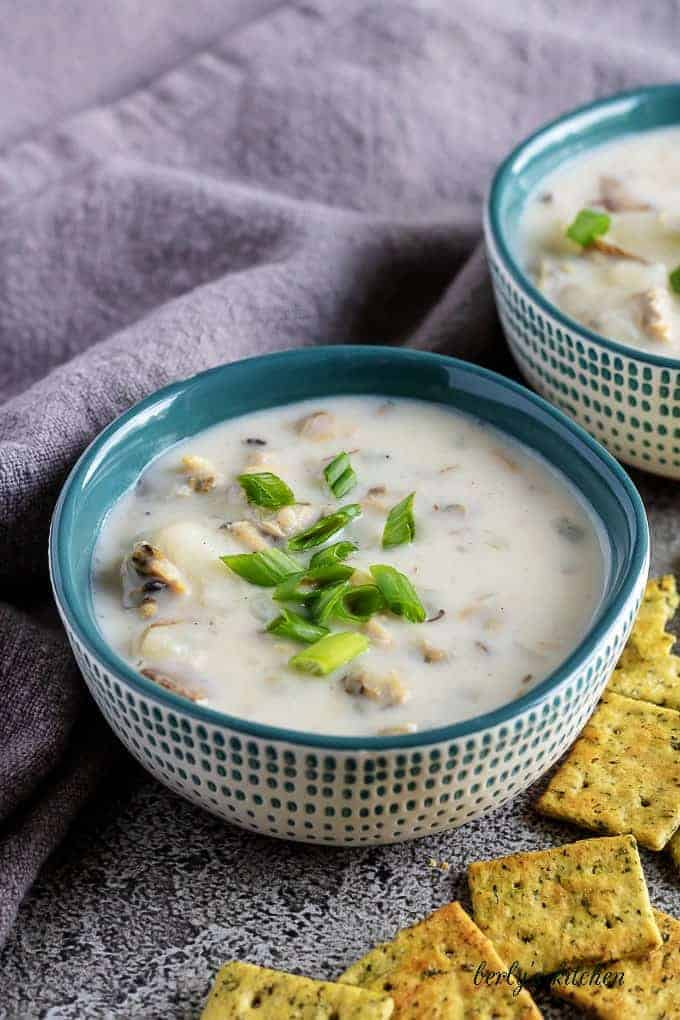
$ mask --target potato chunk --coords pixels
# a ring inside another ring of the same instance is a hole
[[[297,422],[296,426],[300,435],[313,441],[320,441],[335,437],[338,433],[338,424],[334,415],[326,411],[317,411],[306,416]]]

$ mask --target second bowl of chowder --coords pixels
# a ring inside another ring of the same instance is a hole
[[[123,415],[87,450],[65,486],[53,523],[50,558],[55,594],[79,664],[99,706],[128,748],[162,782],[221,816],[259,832],[303,840],[347,844],[394,841],[451,827],[482,813],[526,786],[554,762],[585,722],[621,649],[639,601],[647,570],[647,531],[639,496],[613,460],[568,420],[522,388],[474,366],[433,355],[368,347],[340,347],[291,352],[229,365],[165,389]]]
[[[496,298],[505,332],[519,366],[534,387],[575,418],[624,462],[670,477],[680,477],[680,221],[676,212],[677,177],[680,166],[680,85],[644,88],[590,104],[546,126],[517,148],[498,169],[487,203],[485,233]]]

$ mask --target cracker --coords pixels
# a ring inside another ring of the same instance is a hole
[[[664,629],[676,611],[680,599],[677,592],[675,580],[671,574],[656,580],[650,580],[647,584],[645,594],[633,629],[606,690],[633,698],[680,710],[680,657],[670,653],[676,638]]]
[[[670,1020],[680,1017],[680,921],[655,910],[655,919],[662,936],[662,945],[641,958],[618,961],[601,970],[597,969],[588,974],[565,976],[550,986],[555,994],[576,1004],[602,1020]]]
[[[514,975],[507,974],[508,969],[492,945],[457,902],[441,908],[418,924],[399,932],[392,942],[377,946],[342,975],[340,981],[378,991],[389,992],[395,1003],[394,1020],[446,1020],[453,1017],[485,1018],[493,1016],[499,1020],[540,1020],[541,1015],[527,991],[520,988]]]
[[[610,693],[605,695],[564,762],[552,778],[537,804],[539,811],[601,832],[632,833],[641,844],[653,850],[662,850],[680,824],[680,712]]]
[[[585,840],[544,851],[518,854],[495,860],[470,864],[468,872],[475,921],[491,940],[504,961],[517,961],[523,972],[530,974],[547,974],[575,963],[598,962],[643,953],[659,944],[659,934],[654,921],[635,840],[629,835]]]
[[[387,1020],[393,1015],[394,1003],[388,995],[336,983],[319,981],[238,961],[226,963],[218,972],[200,1020],[282,1020],[284,1016],[288,1020]]]
[[[671,840],[669,844],[669,850],[674,863],[680,872],[680,831],[678,831]]]

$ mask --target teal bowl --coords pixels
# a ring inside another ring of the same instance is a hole
[[[642,503],[629,478],[609,454],[563,414],[521,386],[474,365],[433,354],[382,347],[335,346],[289,351],[229,364],[167,387],[136,405],[107,427],[82,455],[65,484],[54,514],[50,538],[50,567],[55,597],[76,659],[92,695],[115,732],[137,760],[162,783],[216,815],[252,831],[302,841],[342,845],[395,842],[455,827],[498,806],[537,779],[572,742],[592,711],[626,640],[642,595],[648,567],[648,531]],[[91,583],[93,549],[107,510],[134,483],[150,460],[176,442],[225,419],[306,398],[365,393],[418,398],[451,406],[492,424],[538,452],[571,480],[603,524],[608,565],[606,589],[588,634],[562,665],[527,695],[478,718],[411,735],[361,738],[324,736],[263,725],[199,706],[157,686],[134,670],[106,642],[95,620]]]
[[[528,195],[544,177],[561,164],[584,151],[627,134],[680,124],[680,83],[637,89],[589,104],[555,120],[521,143],[503,162],[494,177],[485,208],[485,242],[497,306],[507,341],[524,377],[538,391],[581,424],[623,462],[671,478],[680,478],[680,359],[641,351],[599,335],[572,319],[543,296],[521,268],[513,243]]]

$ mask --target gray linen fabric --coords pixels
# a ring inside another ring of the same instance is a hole
[[[6,936],[21,898],[45,858],[116,753],[82,688],[48,599],[46,545],[49,514],[67,471],[82,448],[115,415],[160,385],[227,360],[297,345],[367,341],[406,344],[479,358],[500,341],[478,242],[480,201],[495,162],[529,129],[577,102],[639,81],[673,76],[676,5],[668,0],[644,7],[599,0],[564,6],[552,0],[377,2],[315,0],[284,4],[254,24],[212,39],[205,49],[120,101],[79,113],[6,148],[0,158],[0,936]],[[93,87],[99,56],[97,46],[72,72]],[[11,67],[21,67],[19,44],[9,32],[0,43]],[[95,37],[109,51],[111,25],[103,10]],[[83,5],[65,3],[65,20]]]

